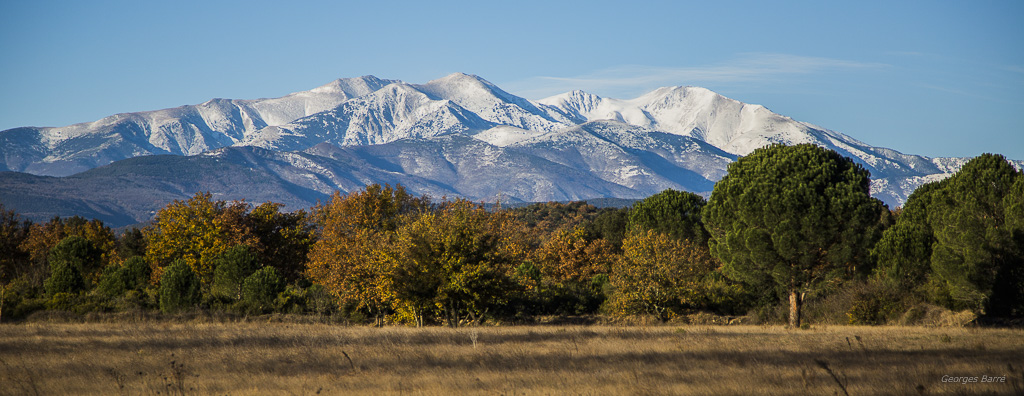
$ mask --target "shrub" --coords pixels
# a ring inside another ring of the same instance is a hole
[[[286,289],[284,281],[275,268],[267,266],[258,270],[244,280],[242,288],[242,300],[250,309],[260,312],[265,312],[273,307],[277,295]]]
[[[875,325],[884,324],[902,314],[904,309],[905,292],[885,282],[873,281],[866,284],[863,289],[857,290],[847,314],[850,324]]]
[[[199,286],[200,282],[198,277],[184,261],[179,260],[165,268],[161,278],[159,290],[159,303],[161,311],[168,313],[177,312],[184,309],[193,307],[198,303],[200,296]]]
[[[45,303],[45,309],[52,310],[71,311],[78,302],[78,295],[76,294],[63,292],[59,292],[52,295]]]
[[[334,313],[338,308],[338,301],[328,290],[321,285],[314,284],[305,289],[305,304],[307,309],[311,312],[320,315],[329,315]]]

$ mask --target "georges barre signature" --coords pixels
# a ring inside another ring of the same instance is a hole
[[[1006,376],[990,376],[984,375],[980,376],[957,376],[943,375],[941,379],[942,383],[959,383],[963,384],[976,383],[1006,383]]]

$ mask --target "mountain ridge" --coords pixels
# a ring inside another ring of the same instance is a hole
[[[565,200],[603,196],[636,199],[669,187],[707,194],[733,160],[765,145],[810,143],[830,148],[864,165],[872,174],[872,194],[892,206],[899,206],[918,185],[948,176],[967,161],[963,158],[931,158],[869,145],[847,135],[769,111],[765,106],[740,102],[701,87],[679,86],[659,88],[633,99],[606,98],[578,90],[538,100],[520,98],[476,75],[455,73],[420,85],[368,76],[336,80],[309,90],[269,99],[213,99],[199,104],[145,112],[116,114],[96,121],[52,128],[23,127],[0,131],[0,169],[44,176],[65,176],[66,183],[100,176],[102,167],[124,168],[128,164],[145,165],[147,161],[174,165],[175,173],[163,174],[166,190],[151,196],[181,196],[181,189],[210,187],[231,190],[219,175],[202,175],[207,181],[186,181],[190,165],[214,173],[221,171],[240,181],[246,177],[234,173],[256,168],[268,180],[278,180],[265,187],[283,189],[280,200],[306,204],[335,190],[347,191],[376,182],[404,183],[416,192],[433,195],[463,196],[479,200]],[[26,185],[28,178],[9,176],[0,179],[5,189]],[[9,190],[0,202],[25,201]],[[160,156],[146,161],[137,159],[168,154],[184,157],[176,162]],[[226,161],[225,170],[219,170],[204,158]],[[60,190],[52,179],[38,179],[38,183]],[[143,212],[131,211],[133,219]]]

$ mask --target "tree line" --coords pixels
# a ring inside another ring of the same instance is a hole
[[[164,206],[149,225],[117,234],[101,222],[74,217],[35,224],[0,206],[0,320],[25,317],[36,311],[104,312],[133,310],[173,312],[203,310],[244,314],[283,313],[332,316],[352,322],[462,325],[486,322],[525,322],[544,315],[647,315],[666,320],[696,311],[735,316],[749,313],[799,326],[804,320],[804,302],[834,299],[850,323],[879,324],[891,321],[919,303],[1010,318],[1024,314],[1024,176],[1000,155],[986,154],[973,159],[952,177],[920,186],[902,207],[892,211],[870,195],[870,174],[861,165],[833,151],[811,145],[773,145],[758,150],[732,163],[709,197],[669,189],[622,209],[598,209],[583,202],[535,204],[518,208],[490,208],[461,199],[437,201],[408,193],[402,186],[373,185],[345,195],[337,192],[327,201],[307,210],[283,213],[281,204],[218,201],[207,192]]]

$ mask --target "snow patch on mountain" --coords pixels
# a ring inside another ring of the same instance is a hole
[[[46,175],[68,175],[127,158],[156,154],[193,155],[203,153],[223,153],[226,146],[257,146],[265,151],[229,151],[256,163],[269,152],[285,153],[262,165],[300,187],[324,193],[331,189],[346,190],[377,181],[414,183],[421,191],[460,194],[469,197],[511,197],[515,199],[575,199],[583,197],[644,197],[667,187],[705,193],[724,175],[730,162],[765,145],[813,143],[854,159],[872,173],[872,193],[892,206],[900,205],[921,184],[949,176],[969,159],[923,157],[869,145],[844,134],[771,112],[764,106],[739,102],[703,88],[682,86],[660,88],[633,99],[606,98],[576,90],[534,102],[511,94],[478,76],[456,73],[419,85],[369,76],[336,80],[311,90],[293,93],[279,98],[245,100],[215,99],[196,105],[145,112],[118,114],[92,122],[56,128],[17,128],[0,132],[0,169]],[[328,165],[316,151],[332,157]]]
[[[505,147],[514,144],[548,133],[543,131],[534,131],[511,126],[499,125],[492,128],[473,135],[474,138],[481,140],[496,146]]]

